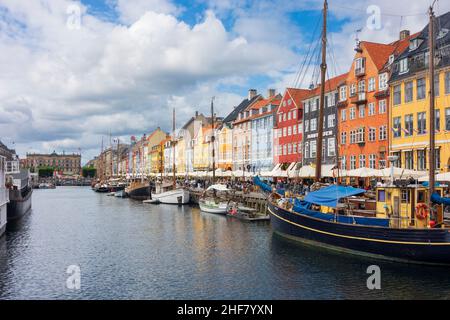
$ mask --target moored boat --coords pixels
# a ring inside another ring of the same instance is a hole
[[[181,205],[188,204],[190,200],[190,194],[188,190],[183,188],[173,188],[173,184],[157,184],[156,189],[156,193],[151,193],[151,199],[156,200],[163,204],[168,204]]]
[[[141,201],[144,200],[148,199],[150,196],[150,186],[148,182],[143,181],[139,180],[132,181],[128,187],[125,190],[128,196],[132,199]]]
[[[231,199],[230,190],[224,185],[217,184],[209,186],[202,195],[199,200],[199,206],[201,211],[209,213],[219,214],[226,215],[228,211],[229,206],[229,202]]]
[[[32,196],[33,190],[31,184],[30,174],[28,169],[22,169],[15,173],[8,174],[6,183],[9,190],[9,202],[7,206],[7,220],[11,221],[19,219],[31,210],[32,202]]]
[[[5,185],[6,179],[5,173],[6,165],[5,157],[0,156],[0,236],[1,238],[6,229],[7,221],[7,205],[9,201],[9,191],[6,187]]]

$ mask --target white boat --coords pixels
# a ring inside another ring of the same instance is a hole
[[[178,188],[170,190],[165,191],[166,188],[159,188],[163,192],[151,193],[151,198],[158,201],[163,204],[172,204],[179,205],[188,204],[190,200],[190,194],[188,190],[182,188]],[[158,187],[157,190],[158,191]]]
[[[6,158],[1,156],[0,157],[0,237],[3,235],[6,229],[7,219],[7,205],[9,201],[9,191],[6,187],[5,185],[6,181],[6,175],[5,171],[6,169]]]
[[[216,184],[210,186],[200,198],[199,201],[200,210],[204,212],[217,214],[221,214],[226,215],[228,212],[228,207],[229,201],[231,197],[230,194],[231,190],[230,190],[224,185]]]
[[[216,202],[215,200],[211,199],[200,199],[199,202],[200,210],[203,212],[217,214],[221,214],[226,215],[228,211],[228,202],[221,202],[223,201]]]

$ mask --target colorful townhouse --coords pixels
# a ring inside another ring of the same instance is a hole
[[[248,99],[249,103],[246,104],[246,107],[239,110],[236,120],[233,123],[233,171],[237,170],[250,171],[252,167],[251,164],[251,138],[252,134],[251,123],[251,106],[264,98],[254,89],[250,89]]]
[[[238,157],[238,150],[242,152],[242,146],[238,145],[239,132],[238,127],[239,123],[236,122],[240,116],[241,113],[257,100],[261,98],[255,89],[249,89],[248,97],[241,101],[239,105],[234,107],[232,111],[222,120],[222,130],[227,131],[223,135],[219,132],[219,142],[223,140],[228,141],[225,145],[219,144],[219,166],[224,170],[238,170],[240,166],[236,165]],[[242,162],[240,167],[242,171]]]
[[[347,74],[343,74],[330,79],[325,82],[325,92],[322,149],[322,164],[337,164],[337,118],[337,109],[338,87],[346,82]],[[310,90],[306,98],[302,101],[303,107],[303,156],[302,161],[303,165],[315,165],[317,154],[317,144],[319,117],[320,100],[321,84]]]
[[[303,105],[302,101],[310,94],[310,90],[304,89],[287,88],[285,91],[276,114],[276,123],[274,129],[273,148],[274,156],[273,165],[282,164],[286,169],[292,163],[300,163],[302,159],[303,113]]]
[[[217,130],[217,138],[216,136],[218,147],[216,150],[217,160],[217,167],[225,171],[232,171],[232,127],[230,123],[222,123]]]
[[[389,82],[390,86],[390,100],[392,107],[389,113],[390,125],[391,129],[389,133],[391,155],[397,156],[396,166],[417,170],[429,170],[429,138],[430,128],[429,101],[430,82],[428,71],[430,61],[429,57],[428,26],[419,33],[409,38],[408,48],[394,60],[392,75]],[[450,165],[450,35],[450,12],[436,18],[436,35],[435,96],[435,148],[436,170],[443,171],[449,171]]]
[[[408,32],[402,31],[398,41],[389,44],[385,44],[362,41],[357,44],[356,51],[350,70],[344,84],[339,87],[338,118],[339,146],[338,150],[341,168],[349,170],[366,167],[376,169],[382,169],[386,167],[388,154],[389,92],[388,81],[390,67],[397,54],[403,51],[408,44],[410,36]]]
[[[274,126],[276,123],[275,115],[280,104],[282,96],[276,93],[274,89],[269,89],[267,98],[258,100],[249,107],[250,117],[251,135],[250,139],[251,143],[250,154],[250,171],[256,174],[265,171],[271,171],[273,168],[273,158],[274,154],[273,149]]]

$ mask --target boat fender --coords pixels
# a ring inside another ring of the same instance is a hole
[[[418,203],[416,206],[416,217],[421,220],[423,220],[427,218],[429,214],[429,210],[428,206],[424,203]]]

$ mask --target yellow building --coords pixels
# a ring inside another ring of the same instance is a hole
[[[187,148],[186,144],[187,142],[184,138],[180,138],[177,140],[176,147],[176,172],[179,173],[186,173],[186,156]]]
[[[232,134],[232,130],[227,124],[223,124],[223,125],[218,132],[218,138],[217,136],[218,144],[218,150],[216,151],[218,158],[218,167],[225,171],[228,170],[232,170]]]
[[[430,84],[428,74],[428,40],[426,34],[422,32],[410,41],[410,47],[395,60],[393,71],[390,82],[390,110],[389,137],[391,154],[399,157],[396,166],[409,169],[422,170],[429,170],[429,135],[430,131],[429,98]],[[448,51],[446,59],[440,59],[436,66],[435,93],[436,98],[435,111],[436,170],[443,172],[449,171],[450,161],[450,65],[444,65],[443,61],[448,61]]]
[[[207,171],[211,169],[210,165],[210,161],[211,153],[210,148],[211,134],[212,136],[211,126],[203,126],[198,132],[198,134],[195,140],[194,147],[194,171]]]
[[[164,172],[164,148],[166,141],[165,139],[164,141],[162,141],[158,144],[154,145],[150,150],[151,171],[151,173],[155,174],[159,174]]]

